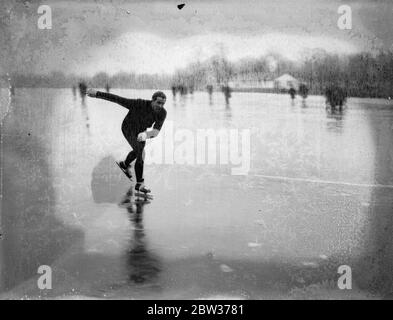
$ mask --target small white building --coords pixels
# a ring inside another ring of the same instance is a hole
[[[285,74],[279,77],[274,80],[274,86],[275,88],[280,90],[284,89],[285,90],[289,90],[292,86],[296,91],[297,89],[298,91],[300,82],[295,78],[292,76],[288,74]]]

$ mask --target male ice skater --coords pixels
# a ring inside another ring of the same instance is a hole
[[[166,101],[166,95],[160,91],[153,93],[152,100],[134,99],[129,99],[112,94],[89,89],[87,93],[89,97],[94,97],[104,99],[118,104],[128,109],[129,111],[122,123],[122,131],[124,136],[133,149],[127,156],[125,160],[118,163],[119,166],[130,180],[132,177],[130,170],[131,163],[135,160],[135,170],[136,180],[135,190],[146,193],[151,191],[145,187],[143,178],[144,158],[145,153],[144,150],[146,139],[154,138],[159,134],[166,117],[167,112],[163,107]],[[146,130],[152,126],[152,130]]]

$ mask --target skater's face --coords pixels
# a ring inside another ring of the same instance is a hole
[[[153,108],[162,108],[164,105],[166,101],[166,99],[161,97],[157,97],[156,99],[152,101],[152,104]]]

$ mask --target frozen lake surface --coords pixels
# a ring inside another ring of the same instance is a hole
[[[159,138],[148,142],[144,180],[155,196],[153,201],[136,203],[126,194],[131,186],[113,161],[125,158],[130,149],[119,128],[127,110],[108,101],[86,98],[85,104],[72,96],[71,89],[17,89],[8,109],[8,93],[4,88],[1,92],[2,140],[2,190],[0,260],[0,298],[41,298],[221,299],[364,298],[383,297],[392,291],[393,249],[392,231],[393,167],[393,104],[385,99],[350,99],[343,114],[327,113],[323,97],[311,96],[303,103],[298,97],[293,104],[288,96],[256,93],[233,93],[228,107],[221,93],[214,93],[211,102],[206,92],[200,92],[174,100],[171,93],[166,91],[168,117]],[[52,290],[40,290],[37,286],[39,265],[52,266]],[[352,290],[339,290],[337,270],[342,264],[352,267]],[[130,98],[151,98],[152,90],[117,90],[112,92]],[[204,146],[199,139],[204,133],[224,137]]]

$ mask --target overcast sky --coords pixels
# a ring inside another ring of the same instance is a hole
[[[2,42],[2,47],[14,48],[6,54],[15,62],[12,68],[22,72],[45,72],[53,70],[91,75],[99,71],[105,71],[111,74],[121,71],[134,71],[140,73],[170,73],[190,62],[205,59],[214,54],[224,52],[231,61],[246,57],[255,57],[272,52],[277,52],[290,59],[299,60],[305,49],[321,48],[330,52],[353,53],[378,47],[391,48],[393,40],[393,1],[286,0],[188,1],[181,11],[177,7],[182,1],[52,1],[41,2],[52,7],[53,25],[51,30],[38,30],[37,25],[39,2],[35,1],[9,1],[2,9],[2,15],[11,14],[6,30],[8,43]],[[339,16],[338,7],[344,4],[350,5],[353,16],[353,30],[340,30],[337,25]]]

